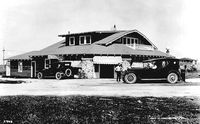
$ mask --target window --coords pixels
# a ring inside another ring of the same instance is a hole
[[[131,44],[130,39],[131,38],[127,38],[127,44]]]
[[[86,44],[91,44],[91,37],[90,36],[86,36]]]
[[[18,62],[18,72],[22,72],[23,70],[23,66],[22,62]]]
[[[75,45],[75,37],[69,37],[69,45]]]
[[[134,44],[134,39],[131,39],[131,44]]]
[[[80,36],[79,39],[79,43],[82,44],[91,44],[91,36],[87,35],[89,36]]]
[[[50,60],[49,59],[45,59],[45,68],[50,68],[51,64],[50,66]]]
[[[126,44],[126,38],[123,38],[122,41],[123,44]]]
[[[84,42],[84,36],[80,36],[79,39],[80,44],[84,44],[85,40]]]
[[[135,39],[135,43],[138,44],[139,44],[139,43],[138,39]]]
[[[124,37],[123,40],[123,44],[130,45],[130,46],[134,46],[134,44],[139,44],[139,42],[138,38],[126,37]],[[141,42],[140,41],[140,43],[141,43]]]

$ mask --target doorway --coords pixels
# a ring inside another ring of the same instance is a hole
[[[100,78],[114,78],[114,65],[102,65],[104,64],[100,65]]]
[[[32,78],[36,77],[36,61],[32,61],[31,64],[31,76]]]

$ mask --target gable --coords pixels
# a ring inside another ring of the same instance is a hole
[[[157,48],[147,37],[137,30],[128,30],[130,31],[125,31],[117,33],[114,34],[103,39],[96,42],[95,44],[103,45],[107,45],[106,46],[113,43],[114,42],[120,39],[121,38],[125,37],[126,36],[134,36],[139,38],[147,45],[153,45],[151,46],[155,49],[157,49]]]

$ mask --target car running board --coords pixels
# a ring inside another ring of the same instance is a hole
[[[140,79],[143,80],[166,80],[166,78],[159,78],[151,79],[153,78],[149,79]]]

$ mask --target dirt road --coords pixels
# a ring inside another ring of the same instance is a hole
[[[94,95],[115,96],[150,96],[161,97],[182,96],[200,96],[200,84],[199,80],[195,81],[191,80],[186,81],[189,83],[184,83],[182,82],[177,84],[159,83],[147,82],[149,83],[142,83],[130,84],[118,83],[113,79],[71,79],[65,80],[45,79],[41,80],[35,79],[21,79],[26,81],[26,83],[14,84],[10,84],[0,83],[0,95],[2,96],[13,95]]]

